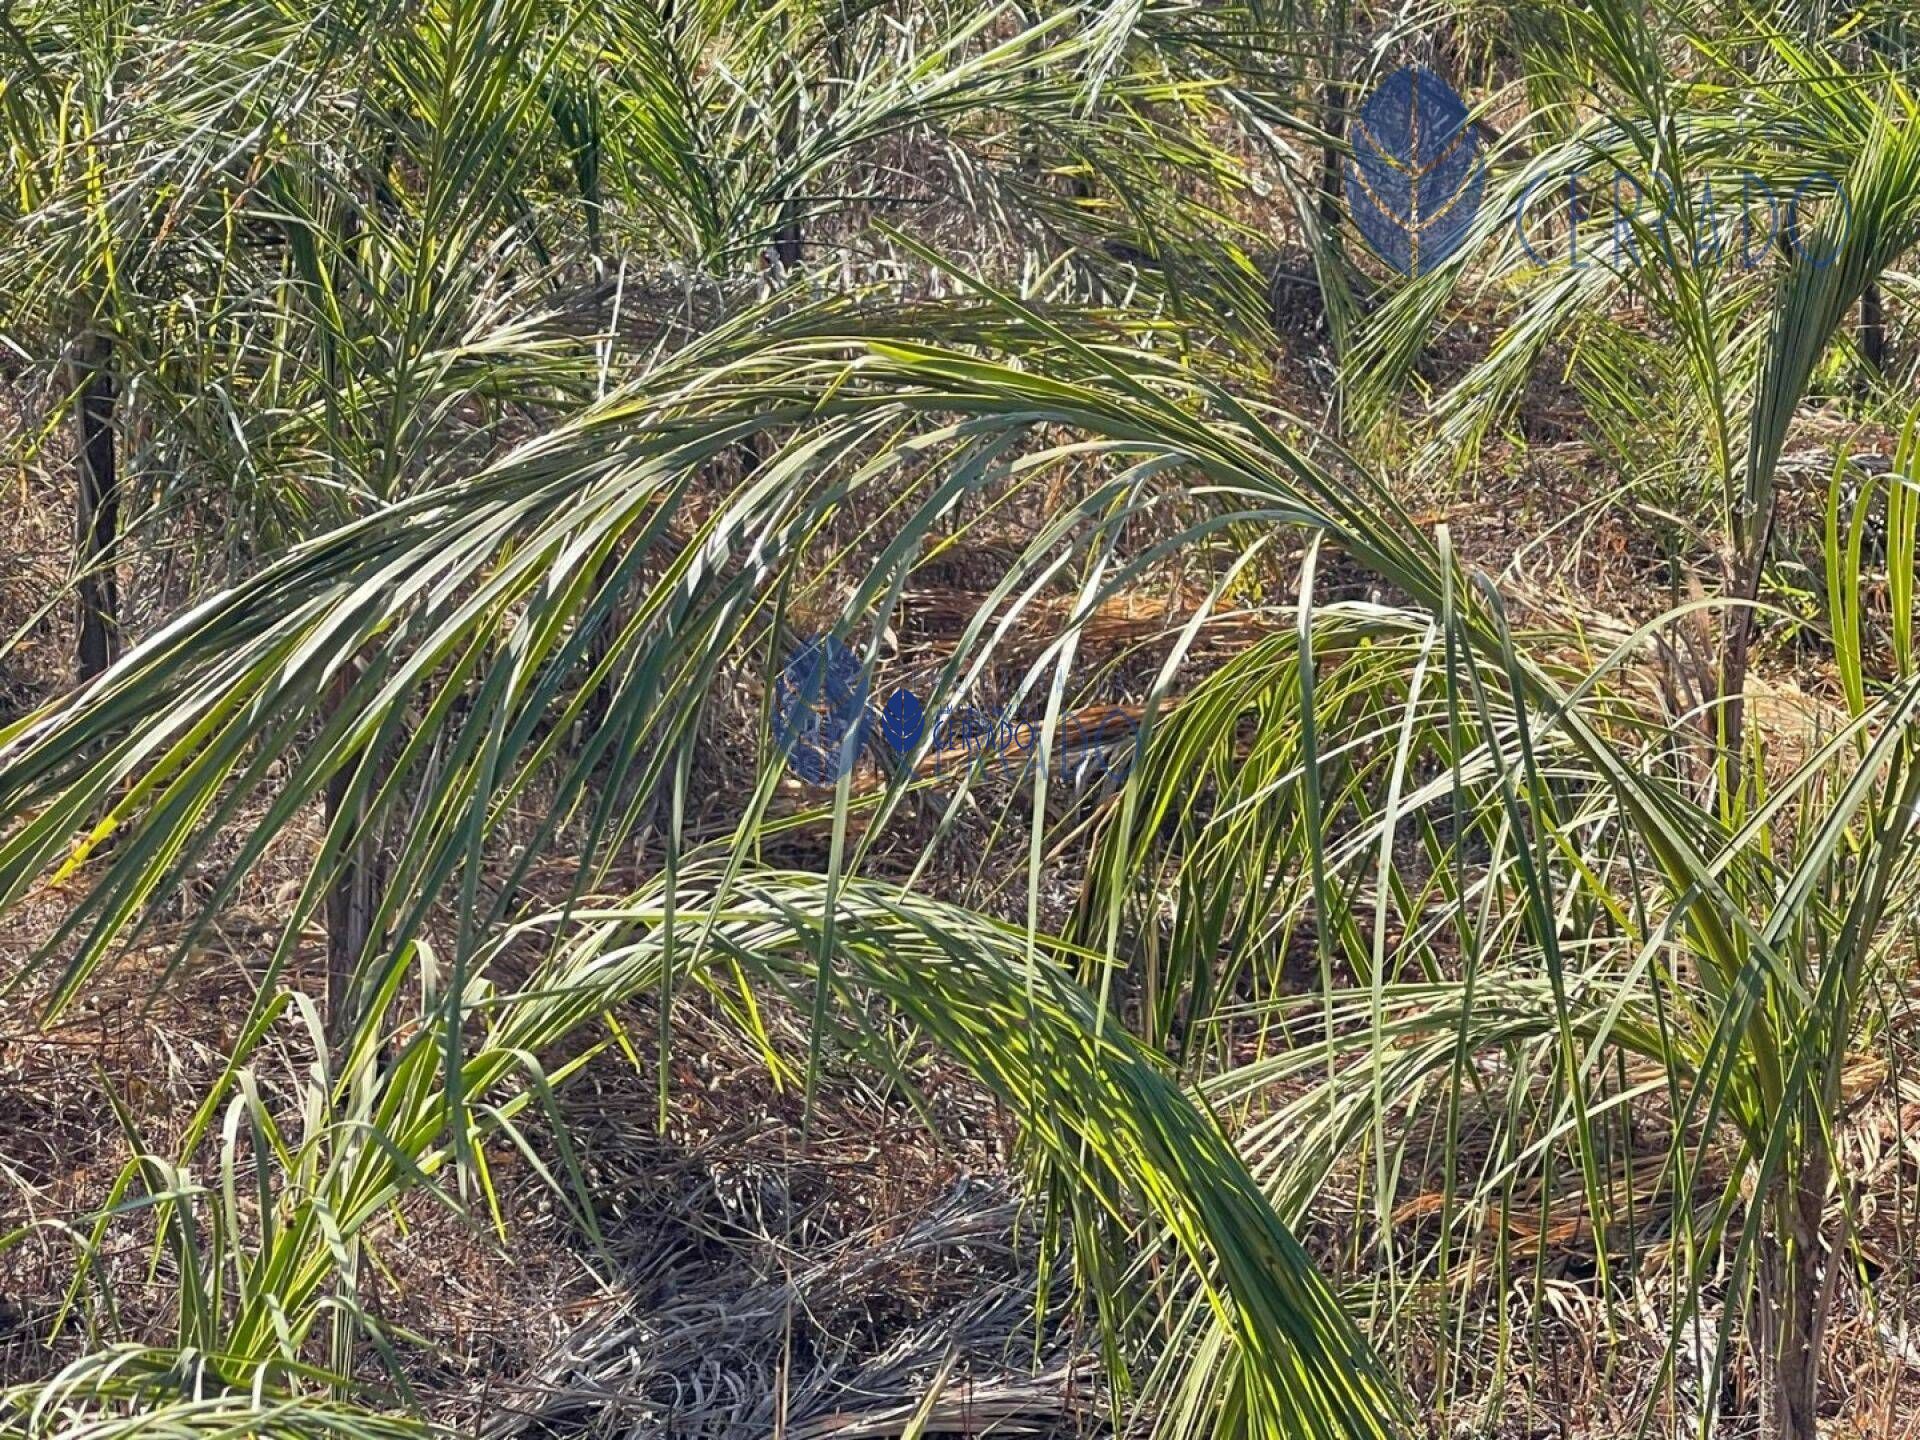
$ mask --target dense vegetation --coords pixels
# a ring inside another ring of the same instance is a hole
[[[1549,0],[1394,9],[1346,5],[473,0],[18,0],[0,9],[0,400],[17,481],[0,629],[0,1428],[29,1435],[882,1434],[1090,1431],[1167,1435],[1908,1433],[1915,1394],[1911,1047],[1920,772],[1912,249],[1920,238],[1920,120],[1900,7]],[[1403,277],[1368,247],[1342,184],[1366,95],[1408,62],[1448,77],[1474,108],[1485,190],[1456,251]],[[991,740],[869,726],[819,785],[782,754],[782,667],[826,634],[856,656],[873,704],[904,688],[932,714],[1020,715]]]

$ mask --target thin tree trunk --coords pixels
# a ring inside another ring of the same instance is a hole
[[[1828,1167],[1823,1144],[1814,1140],[1815,1153],[1801,1156],[1779,1199],[1763,1257],[1762,1320],[1760,1329],[1766,1351],[1765,1419],[1762,1432],[1771,1440],[1817,1440],[1822,1282],[1821,1222]]]
[[[605,337],[609,367],[614,349],[612,295],[600,226],[601,203],[597,195],[587,195],[583,185],[593,283],[596,332]],[[616,619],[612,608],[592,621],[585,663],[591,676],[610,655],[616,632]],[[583,710],[584,734],[589,737],[604,726],[611,703],[611,685],[605,681],[596,682]],[[618,552],[608,554],[598,568],[592,589],[595,599],[619,563]]]
[[[1859,341],[1867,371],[1862,377],[1858,392],[1864,397],[1885,375],[1887,338],[1881,290],[1877,280],[1869,283],[1862,293],[1859,330]],[[1890,53],[1895,47],[1888,31],[1877,25],[1868,25],[1859,38],[1860,55],[1858,67],[1861,74],[1869,73],[1875,62],[1897,63],[1897,58]]]
[[[1322,84],[1319,108],[1323,129],[1328,138],[1322,149],[1317,205],[1321,243],[1334,258],[1334,263],[1344,268],[1341,221],[1343,210],[1343,153],[1340,147],[1345,140],[1349,123],[1346,84],[1346,54],[1350,13],[1344,0],[1328,10],[1330,35],[1321,75]],[[1321,284],[1313,288],[1328,343],[1338,355],[1342,343],[1333,308],[1334,302]],[[1333,390],[1331,419],[1336,436],[1344,436],[1344,385]]]
[[[1341,215],[1342,153],[1337,142],[1344,140],[1347,123],[1347,100],[1344,82],[1344,56],[1348,18],[1346,4],[1340,4],[1331,9],[1329,46],[1323,69],[1320,109],[1323,130],[1329,139],[1322,149],[1318,207],[1323,235],[1336,236]]]
[[[781,200],[778,226],[774,239],[774,249],[783,273],[782,278],[786,280],[803,261],[803,239],[799,199],[793,192],[790,176],[788,190]],[[789,77],[792,88],[783,110],[777,142],[780,162],[784,166],[797,156],[800,137],[800,112],[803,82],[798,65],[794,64]],[[780,20],[782,40],[792,47],[790,22],[784,17]]]
[[[1744,687],[1748,670],[1754,622],[1754,603],[1759,593],[1775,518],[1771,493],[1766,500],[1766,513],[1758,518],[1758,531],[1749,538],[1735,536],[1739,549],[1731,593],[1740,603],[1729,608],[1724,621],[1721,667],[1718,683],[1719,705],[1705,717],[1706,731],[1716,741],[1729,783],[1736,772],[1744,736]]]
[[[1859,334],[1860,345],[1866,365],[1866,372],[1862,377],[1861,392],[1866,393],[1885,373],[1887,340],[1882,296],[1878,282],[1868,285],[1862,295]]]
[[[97,335],[87,342],[74,365],[73,378],[79,392],[76,468],[76,559],[78,571],[78,675],[83,682],[107,670],[119,652],[119,599],[114,565],[119,519],[119,502],[114,421],[119,389],[111,369],[112,342]]]
[[[784,273],[790,274],[800,266],[803,260],[803,235],[798,200],[788,196],[781,204],[781,221],[775,235],[774,250]],[[797,131],[783,130],[783,141],[790,154],[792,141],[788,137],[795,135]]]
[[[367,830],[368,820],[364,792],[356,803],[353,794],[354,765],[346,765],[329,778],[326,793],[325,819],[330,829],[351,806],[353,811],[347,836],[342,846],[340,866],[327,892],[325,907],[327,939],[326,1021],[330,1046],[338,1057],[357,1022],[356,972],[371,939],[373,919],[378,902],[377,847]],[[349,698],[351,677],[345,673],[336,680],[328,701],[335,710]]]
[[[365,790],[356,801],[353,791],[354,764],[347,764],[330,776],[325,794],[325,819],[329,828],[352,807],[351,826],[341,848],[341,864],[326,894],[327,969],[324,1023],[330,1073],[337,1079],[345,1065],[360,1016],[359,969],[371,937],[380,881],[378,848],[369,832]],[[346,1305],[336,1312],[329,1333],[329,1361],[336,1376],[353,1374],[358,1332]],[[336,1293],[349,1298],[357,1286],[362,1254],[358,1235],[348,1237]],[[328,709],[336,714],[349,699],[358,667],[351,662],[335,679],[328,696]],[[390,1062],[384,1046],[371,1069],[357,1077],[356,1086],[367,1086]],[[350,1144],[363,1145],[364,1139],[356,1136]],[[335,1398],[346,1398],[336,1385]]]
[[[1719,705],[1709,710],[1705,718],[1705,728],[1729,777],[1733,774],[1743,742],[1745,678],[1748,670],[1752,631],[1752,611],[1747,605],[1737,604],[1728,611],[1725,622],[1718,690]],[[1738,600],[1752,600],[1751,587],[1743,577],[1736,581],[1734,593]]]

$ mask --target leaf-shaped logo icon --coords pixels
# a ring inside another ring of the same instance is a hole
[[[789,768],[803,780],[816,785],[832,785],[855,764],[867,741],[870,722],[867,675],[858,657],[834,636],[815,636],[793,650],[775,683],[772,723],[775,742],[786,754]]]
[[[1406,66],[1386,77],[1356,114],[1346,178],[1349,209],[1357,228],[1383,260],[1404,274],[1419,275],[1432,270],[1460,245],[1479,205],[1486,171],[1464,101],[1445,81],[1423,66]]]
[[[905,690],[898,690],[890,696],[884,708],[882,722],[882,736],[895,752],[906,753],[917,744],[924,730],[924,706],[918,697]]]

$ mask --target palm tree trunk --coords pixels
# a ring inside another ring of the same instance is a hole
[[[1735,548],[1732,595],[1741,602],[1728,609],[1724,622],[1718,692],[1719,705],[1705,715],[1704,722],[1709,738],[1713,738],[1729,784],[1736,774],[1744,739],[1744,688],[1749,667],[1755,615],[1754,605],[1759,593],[1775,521],[1772,497],[1768,494],[1762,513],[1745,525],[1736,520]]]
[[[774,235],[774,251],[782,272],[782,279],[788,279],[803,260],[803,241],[800,198],[794,191],[792,178],[788,175],[786,190],[779,203],[777,228]],[[783,105],[776,145],[780,162],[784,166],[797,156],[800,140],[800,112],[803,78],[797,61],[790,66],[788,78],[792,88]],[[780,39],[790,56],[793,52],[791,20],[782,12],[779,17]]]
[[[1320,115],[1322,128],[1328,138],[1322,147],[1317,205],[1321,242],[1343,269],[1345,264],[1341,246],[1343,203],[1343,153],[1340,147],[1345,140],[1349,122],[1345,55],[1351,17],[1346,0],[1340,0],[1328,10],[1329,38],[1321,75]],[[1327,341],[1337,356],[1344,341],[1333,308],[1335,301],[1321,285],[1313,291],[1320,308],[1320,322],[1325,328]],[[1345,436],[1344,386],[1335,386],[1331,395],[1331,420],[1335,436]]]
[[[1344,84],[1344,54],[1348,21],[1347,5],[1341,3],[1331,8],[1328,52],[1324,63],[1320,109],[1322,129],[1329,138],[1322,148],[1319,205],[1322,233],[1330,238],[1337,234],[1341,211],[1342,154],[1338,143],[1344,139],[1347,121],[1347,102]]]
[[[1884,375],[1886,363],[1886,329],[1881,291],[1878,283],[1868,284],[1862,295],[1859,334],[1860,346],[1866,365],[1866,372],[1862,377],[1861,391],[1865,392]]]
[[[338,1056],[357,1022],[356,974],[371,937],[374,914],[378,903],[377,848],[369,829],[364,793],[357,803],[353,795],[354,766],[344,765],[327,781],[325,819],[329,830],[352,805],[354,812],[349,833],[342,847],[340,866],[327,892],[325,904],[327,945],[325,1021],[331,1050]],[[328,701],[335,710],[349,699],[351,676],[344,674],[336,679]]]
[[[1859,378],[1858,393],[1864,398],[1883,377],[1886,366],[1886,330],[1881,290],[1877,280],[1867,285],[1861,296],[1858,338],[1866,369]],[[1859,38],[1859,73],[1868,73],[1875,62],[1898,63],[1893,53],[1895,42],[1887,30],[1877,25],[1868,25]]]
[[[1814,1139],[1815,1153],[1802,1156],[1777,1193],[1772,1226],[1763,1243],[1760,1301],[1762,1309],[1760,1330],[1766,1371],[1764,1435],[1770,1440],[1816,1440],[1822,1319],[1822,1211],[1829,1166],[1823,1142]]]
[[[114,424],[118,390],[111,368],[112,345],[104,336],[94,336],[83,345],[73,366],[73,380],[79,394],[76,458],[76,561],[78,572],[78,676],[84,682],[107,670],[119,651],[119,600],[114,565],[119,519],[119,501]]]
[[[803,236],[799,200],[790,194],[781,201],[780,222],[774,238],[775,253],[784,274],[790,274],[800,266],[803,260]],[[783,155],[793,155],[798,143],[798,109],[797,100],[789,106],[781,131],[781,146]]]

